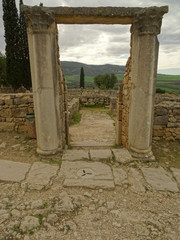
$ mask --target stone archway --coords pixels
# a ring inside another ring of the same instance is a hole
[[[74,8],[68,7],[48,7],[36,6],[32,7],[23,5],[22,10],[26,13],[28,26],[27,29],[28,37],[32,79],[37,136],[37,152],[43,154],[55,154],[63,149],[68,140],[68,132],[65,82],[59,60],[58,37],[57,24],[131,24],[131,46],[130,57],[127,64],[125,78],[124,76],[123,88],[119,87],[117,136],[117,143],[122,143],[126,148],[130,150],[133,156],[144,158],[144,157],[151,158],[152,130],[155,93],[155,80],[157,71],[158,49],[158,43],[157,36],[160,32],[163,15],[168,12],[168,7],[132,8],[110,7],[87,8],[85,7]]]

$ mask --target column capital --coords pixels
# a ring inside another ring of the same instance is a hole
[[[143,9],[135,14],[134,18],[132,31],[133,33],[137,33],[140,35],[156,35],[160,34],[161,26],[162,22],[162,18],[165,13],[168,12],[168,8],[166,7],[156,8],[152,7],[152,8]]]
[[[54,23],[55,23],[55,16],[54,11],[48,9],[41,8],[37,6],[35,6],[31,8],[31,12],[30,10],[27,14],[26,12],[28,27],[28,31],[39,32],[43,32],[49,30],[50,26]]]

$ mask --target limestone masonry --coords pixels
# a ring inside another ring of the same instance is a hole
[[[51,7],[35,6],[33,7],[24,5],[20,7],[26,15],[28,40],[30,59],[32,81],[34,105],[34,110],[36,117],[37,152],[44,155],[55,154],[62,150],[69,141],[67,95],[65,80],[61,66],[58,42],[58,35],[57,24],[130,24],[131,34],[130,49],[130,53],[122,88],[120,85],[119,92],[117,119],[116,140],[117,144],[121,144],[129,150],[134,157],[143,158],[153,158],[153,154],[151,150],[152,144],[153,118],[154,110],[155,88],[155,82],[157,70],[158,55],[159,43],[157,37],[160,33],[163,15],[168,12],[168,6],[143,8],[104,7],[92,8],[94,7],[80,7],[76,8],[68,7]],[[81,98],[83,103],[86,100]]]
[[[176,140],[180,140],[180,97],[169,94],[170,95],[157,95],[156,99],[154,115],[153,136],[156,139]],[[24,132],[26,131],[26,123],[25,114],[29,113],[34,111],[33,105],[33,95],[30,93],[20,93],[16,94],[0,94],[0,130]],[[78,89],[69,89],[68,92],[68,106],[69,118],[71,118],[74,112],[78,112],[80,104],[85,105],[110,105],[110,111],[116,115],[117,91],[86,90]],[[119,97],[119,90],[118,95]]]

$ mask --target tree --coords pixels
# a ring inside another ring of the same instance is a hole
[[[19,55],[20,51],[19,46],[19,23],[18,14],[15,2],[15,0],[4,0],[2,1],[3,7],[3,16],[5,33],[6,51],[6,62],[7,82],[15,89],[21,86],[21,80],[22,82],[21,75],[21,63]]]
[[[6,51],[6,61],[7,69],[6,67],[7,75],[7,82],[15,89],[19,88],[22,85],[28,89],[30,89],[32,85],[31,82],[31,76],[29,58],[28,43],[27,38],[26,25],[26,21],[24,13],[20,11],[20,16],[18,16],[18,12],[16,6],[15,0],[3,0],[3,16],[5,33]],[[20,7],[23,2],[24,1],[20,0]]]
[[[81,67],[80,76],[80,88],[84,88],[84,71],[83,67]]]
[[[7,86],[8,85],[6,75],[6,59],[5,55],[3,55],[0,51],[0,85],[5,86]]]
[[[98,88],[103,89],[112,89],[117,82],[117,78],[114,74],[108,75],[110,74],[105,74],[103,75],[99,75],[95,76],[94,81],[95,84]]]
[[[29,89],[32,87],[31,76],[30,65],[29,56],[28,41],[26,27],[26,18],[25,14],[21,11],[21,5],[24,3],[22,2],[24,1],[20,0],[20,15],[19,19],[20,33],[20,53],[21,64],[22,80],[22,84],[25,88]]]

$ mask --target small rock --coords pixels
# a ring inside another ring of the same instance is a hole
[[[35,217],[31,216],[26,216],[22,222],[21,221],[20,229],[23,233],[27,232],[40,226],[39,219]]]
[[[102,193],[103,191],[103,189],[99,189],[99,193]]]
[[[74,206],[72,199],[67,193],[67,192],[64,191],[60,193],[59,196],[59,201],[55,206],[55,210],[60,213],[63,212],[69,212],[73,211],[75,207]]]
[[[77,227],[75,223],[72,221],[66,221],[66,225],[69,229],[70,227],[70,230],[76,231]]]
[[[113,209],[115,205],[115,201],[110,201],[112,202],[107,202],[107,207],[110,211],[111,210]]]
[[[118,217],[120,213],[120,211],[118,210],[114,210],[110,211],[111,213],[114,217]]]
[[[0,203],[0,209],[5,209],[6,207],[6,205],[2,203]]]
[[[90,212],[91,211],[94,211],[96,208],[95,204],[91,204],[89,207]]]
[[[5,210],[0,210],[0,224],[7,220],[10,216],[10,214]]]
[[[24,204],[22,202],[18,207],[17,205],[17,209],[20,210],[25,210],[26,208]]]
[[[115,227],[116,227],[120,228],[121,226],[122,225],[116,222],[114,222],[111,224]]]
[[[26,235],[24,238],[24,240],[29,240],[30,239],[29,236]]]
[[[107,214],[107,209],[104,207],[99,207],[97,211],[98,213]]]
[[[9,203],[9,199],[7,198],[3,198],[1,201],[4,203]]]
[[[21,148],[20,146],[20,151],[22,151],[26,150],[26,149],[23,145]]]
[[[15,139],[19,139],[21,137],[19,136],[14,136]]]
[[[149,231],[145,226],[138,224],[137,223],[134,227],[138,236],[139,235],[142,236],[140,235],[147,236],[148,236],[150,232]]]
[[[14,220],[15,219],[19,219],[21,216],[21,215],[20,211],[19,211],[15,209],[14,208],[11,212],[11,214]]]
[[[102,200],[99,200],[98,203],[98,207],[104,206],[102,205],[106,202]]]
[[[16,144],[11,147],[13,150],[17,149],[21,147],[21,144]]]
[[[4,142],[0,144],[0,149],[5,148],[6,148],[6,145],[8,145]]]
[[[49,214],[47,218],[47,222],[51,224],[52,225],[54,225],[58,220],[58,216],[55,214]]]
[[[85,191],[84,196],[90,198],[92,197],[92,194],[88,192],[86,192]]]
[[[42,200],[36,200],[32,202],[31,205],[31,209],[40,209],[44,207],[43,202]]]

